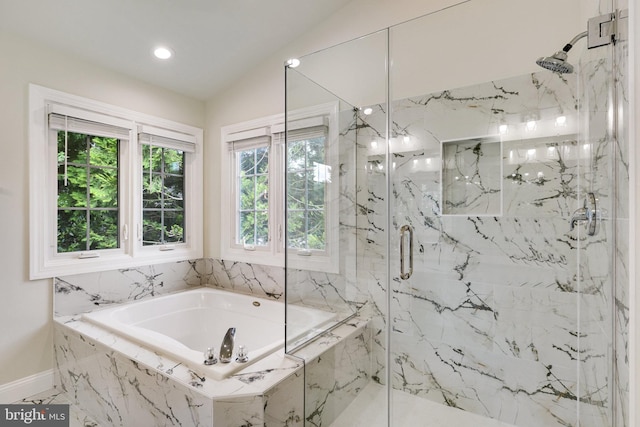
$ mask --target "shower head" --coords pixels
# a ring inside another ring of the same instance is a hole
[[[567,52],[562,50],[555,53],[551,56],[546,57],[542,57],[536,60],[536,64],[548,70],[559,73],[573,73],[574,68],[571,64],[567,62]]]
[[[574,68],[571,64],[567,62],[568,52],[578,40],[588,35],[587,31],[579,34],[573,38],[570,42],[565,45],[563,49],[555,53],[551,56],[539,58],[536,62],[539,66],[554,72],[561,73],[573,73]]]

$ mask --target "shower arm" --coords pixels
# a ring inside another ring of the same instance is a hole
[[[565,52],[569,52],[575,44],[579,40],[588,36],[588,31],[585,31],[577,35],[569,42],[564,46],[563,51]]]

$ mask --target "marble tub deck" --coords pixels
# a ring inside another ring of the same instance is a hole
[[[217,381],[202,375],[171,359],[79,319],[79,316],[56,317],[54,337],[57,372],[56,384],[65,392],[64,397],[102,424],[128,426],[131,421],[145,425],[178,425],[227,426],[244,425],[243,421],[250,420],[252,425],[262,425],[267,421],[277,423],[292,417],[300,421],[304,416],[303,386],[303,360],[285,356],[282,349],[260,360],[226,379]],[[362,343],[366,342],[368,320],[356,318],[342,324],[305,347],[296,355],[313,364],[318,376],[323,377],[325,360],[335,360],[334,352],[338,351],[342,354],[359,355],[358,360],[369,354]],[[357,378],[346,382],[356,384],[352,398],[343,397],[345,406],[366,384],[366,376],[357,377],[363,367],[355,366],[350,369]],[[355,351],[353,345],[364,348]]]

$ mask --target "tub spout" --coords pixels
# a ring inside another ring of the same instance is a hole
[[[219,358],[220,362],[225,363],[231,363],[234,346],[234,339],[236,328],[233,327],[228,329],[222,342],[220,349]]]

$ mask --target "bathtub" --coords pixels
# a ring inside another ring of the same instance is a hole
[[[284,303],[211,288],[198,288],[132,303],[128,303],[83,314],[82,319],[104,328],[184,364],[197,373],[221,380],[284,347]],[[204,365],[204,353],[208,347],[215,349],[217,354],[226,331],[232,327],[236,327],[235,348],[243,344],[248,351],[249,362],[241,363],[234,360],[226,365],[220,362],[210,366]],[[288,317],[297,325],[305,325],[304,329],[295,332],[301,336],[311,329],[331,321],[335,317],[334,313],[298,306],[289,306]]]

